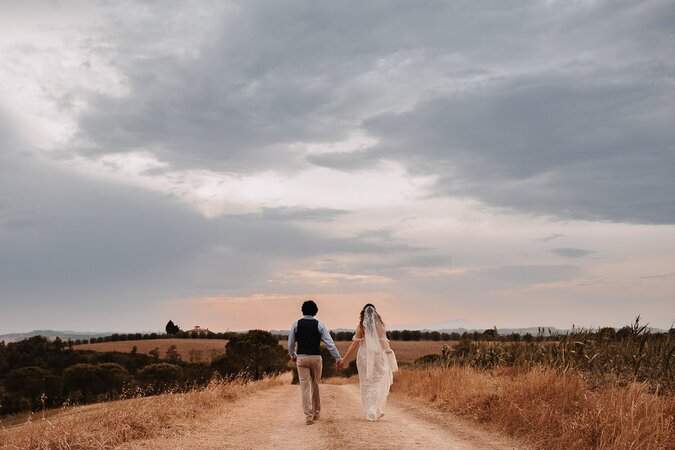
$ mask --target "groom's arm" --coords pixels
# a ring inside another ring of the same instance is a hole
[[[297,321],[292,324],[289,334],[288,339],[288,352],[291,358],[293,359],[297,358],[296,349],[295,347],[296,341],[295,335],[297,330]]]
[[[340,361],[341,359],[340,355],[328,330],[320,321],[319,324],[319,331],[321,334],[321,338],[332,355],[336,361]]]

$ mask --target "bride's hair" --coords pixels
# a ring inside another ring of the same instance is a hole
[[[359,327],[363,327],[365,312],[368,307],[372,307],[375,312],[375,318],[378,324],[384,325],[384,323],[381,317],[377,311],[374,305],[370,303],[368,303],[363,307],[361,313],[360,311]]]

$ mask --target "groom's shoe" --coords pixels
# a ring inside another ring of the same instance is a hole
[[[306,425],[312,425],[314,423],[314,419],[307,419],[306,421]]]
[[[314,417],[314,421],[318,421],[320,419],[320,415],[319,414],[315,414]]]

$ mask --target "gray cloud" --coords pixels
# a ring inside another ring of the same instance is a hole
[[[266,1],[224,6],[214,2],[200,5],[158,4],[140,8],[130,3],[112,27],[100,27],[98,37],[111,45],[95,47],[123,74],[131,93],[123,98],[88,93],[86,112],[81,115],[79,139],[89,153],[105,153],[150,148],[178,167],[206,167],[232,171],[267,169],[286,170],[302,167],[305,155],[291,145],[300,142],[331,142],[345,138],[360,121],[391,104],[391,96],[402,95],[435,99],[439,86],[459,85],[515,66],[522,72],[578,59],[580,50],[608,61],[663,59],[665,35],[672,35],[666,1],[637,6],[629,2],[603,1],[590,4],[525,4],[515,1],[499,1],[481,5],[448,4],[440,2],[343,2],[329,5],[302,0],[283,2]],[[464,131],[456,143],[469,145],[464,151],[479,151],[496,141],[511,147],[492,152],[501,170],[530,175],[552,155],[551,163],[568,160],[558,152],[584,152],[572,143],[566,134],[583,121],[573,103],[590,93],[590,109],[618,106],[609,99],[616,91],[610,86],[575,93],[559,110],[572,107],[574,114],[546,116],[556,110],[549,102],[562,102],[570,91],[555,81],[535,85],[522,76],[516,85],[461,98],[422,104],[413,115],[440,114],[427,128],[417,126],[421,135],[406,126],[409,143],[403,151],[410,153],[421,149],[430,158],[435,155],[428,142],[449,144],[436,128],[449,120],[456,124],[448,132]],[[313,155],[309,162],[349,170],[358,166],[346,155]],[[499,129],[489,131],[505,113],[512,114],[515,108],[523,108],[538,121],[528,126],[528,116],[513,118]],[[368,121],[365,128],[375,133],[389,131],[386,117]],[[503,160],[512,150],[519,153],[508,167],[503,167]],[[548,150],[537,139],[565,136],[559,145],[544,139]],[[428,87],[415,85],[415,79],[426,80],[431,81]],[[521,168],[519,155],[534,160]],[[604,104],[593,105],[593,96],[602,96]],[[601,31],[594,25],[600,17],[605,24]],[[641,30],[626,36],[625,28]],[[460,113],[469,106],[464,123]],[[407,144],[387,141],[384,146]],[[537,115],[537,104],[546,109]],[[524,95],[513,92],[522,86]],[[549,135],[555,125],[556,136]]]
[[[574,248],[556,248],[551,250],[551,252],[559,256],[570,258],[580,258],[588,255],[593,253],[593,251],[584,249]]]
[[[511,265],[505,266],[493,267],[475,270],[474,274],[479,277],[489,279],[496,282],[518,285],[523,285],[534,284],[569,280],[583,273],[580,267],[573,265]]]
[[[443,194],[475,197],[497,206],[560,217],[645,223],[675,223],[675,202],[670,194],[675,188],[671,167],[675,167],[675,130],[667,124],[675,122],[675,93],[672,88],[675,68],[658,64],[642,66],[629,66],[618,72],[598,69],[508,77],[476,89],[423,102],[410,111],[397,114],[382,114],[365,122],[364,128],[379,139],[378,145],[369,151],[334,157],[342,159],[353,158],[349,165],[368,165],[378,159],[402,160],[412,172],[439,175],[437,191]]]
[[[667,2],[602,1],[587,3],[524,4],[511,0],[488,4],[456,5],[430,1],[412,5],[406,2],[325,4],[299,0],[286,2],[250,2],[237,6],[208,3],[198,5],[171,4],[128,5],[123,13],[115,9],[115,27],[99,26],[94,36],[109,45],[92,48],[120,72],[130,92],[121,97],[89,92],[62,93],[62,108],[67,108],[74,93],[81,96],[88,106],[79,117],[78,148],[87,155],[150,149],[177,168],[205,168],[234,172],[298,170],[310,163],[350,172],[389,159],[401,161],[412,172],[439,176],[436,194],[475,197],[494,206],[558,217],[643,223],[675,223],[672,168],[675,164],[675,93],[673,88],[675,50],[666,43],[675,39],[673,10]],[[359,127],[380,142],[367,152],[306,155],[295,143],[339,142]],[[416,106],[402,113],[396,95]]]
[[[72,322],[67,311],[94,309],[96,317],[112,314],[128,316],[130,308],[146,316],[156,302],[182,296],[195,296],[227,293],[244,295],[265,290],[269,279],[280,270],[306,266],[305,259],[340,254],[379,254],[407,252],[409,248],[395,243],[365,241],[360,238],[335,238],[323,236],[297,227],[287,218],[260,216],[227,216],[209,219],[168,197],[110,183],[80,177],[34,160],[12,154],[12,158],[0,157],[0,303],[5,308],[0,319],[0,328],[13,328],[17,319],[33,311],[25,323],[48,323],[50,317]],[[337,213],[299,211],[300,220],[313,219]]]
[[[270,284],[274,277],[302,267],[340,273],[390,276],[396,281],[387,293],[417,300],[428,293],[443,302],[490,308],[499,290],[574,279],[584,274],[584,267],[562,264],[521,265],[525,251],[509,266],[508,248],[498,250],[492,241],[452,242],[469,222],[458,216],[458,227],[413,237],[410,232],[382,222],[395,206],[385,205],[377,224],[351,222],[355,235],[347,238],[307,230],[322,222],[350,219],[351,211],[329,208],[267,208],[256,214],[205,218],[173,198],[82,176],[30,158],[31,152],[48,154],[25,146],[14,133],[33,113],[33,99],[54,107],[58,115],[38,118],[21,132],[33,132],[52,119],[45,140],[74,125],[75,138],[50,154],[62,163],[73,157],[147,150],[171,165],[146,171],[145,176],[169,174],[180,181],[185,169],[213,170],[236,176],[264,171],[284,175],[318,165],[351,172],[395,161],[410,174],[437,176],[432,195],[478,199],[491,207],[554,217],[639,223],[675,223],[673,168],[675,164],[675,65],[675,9],[670,1],[523,2],[515,0],[484,2],[361,2],[263,1],[237,3],[164,1],[144,2],[17,2],[0,24],[25,23],[15,46],[5,46],[2,77],[24,75],[33,85],[15,124],[0,113],[0,328],[38,323],[78,323],[75,312],[90,320],[121,324],[135,315],[149,317],[153,302],[179,297],[301,291],[308,288],[305,278]],[[352,153],[316,153],[309,144],[333,144],[363,134],[377,143]],[[462,273],[409,277],[413,272],[451,266],[455,250],[458,260],[477,269]],[[588,249],[558,248],[551,252],[589,265]],[[44,62],[56,72],[46,77],[30,72]],[[670,278],[655,259],[652,278]],[[652,311],[663,310],[658,292],[649,298]],[[564,222],[559,231],[571,234],[584,232]],[[333,287],[309,282],[309,288],[329,292]],[[414,242],[436,243],[444,249],[424,248]],[[609,292],[607,304],[616,305],[615,292]],[[540,240],[545,243],[563,236],[556,233]],[[424,221],[424,212],[416,210],[409,213]],[[67,65],[81,68],[72,78]],[[378,285],[358,289],[388,289]]]
[[[338,263],[332,260],[324,260],[320,267],[320,271],[360,275],[372,275],[385,276],[394,279],[400,279],[410,275],[412,269],[436,268],[447,267],[452,264],[452,258],[450,255],[429,253],[423,249],[419,249],[420,254],[405,256],[400,256],[388,254],[383,258],[376,262],[364,263]]]
[[[427,295],[464,305],[468,302],[482,304],[485,308],[496,307],[499,303],[499,298],[510,298],[501,291],[525,289],[538,284],[570,281],[583,275],[584,271],[581,266],[564,264],[560,265],[552,264],[531,264],[517,265],[510,265],[481,267],[461,273],[445,274],[433,277],[413,278],[406,283],[405,288],[415,292],[423,292]],[[486,294],[496,294],[498,297],[485,297]]]

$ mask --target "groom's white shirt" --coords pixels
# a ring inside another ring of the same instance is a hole
[[[322,322],[318,321],[318,330],[321,335],[321,338],[332,355],[337,362],[341,359],[340,355],[328,330]],[[296,340],[295,335],[297,328],[298,321],[295,321],[291,327],[288,339],[288,351],[291,357],[295,358],[298,356],[296,352]],[[304,314],[303,319],[307,319],[318,320],[313,316]]]

